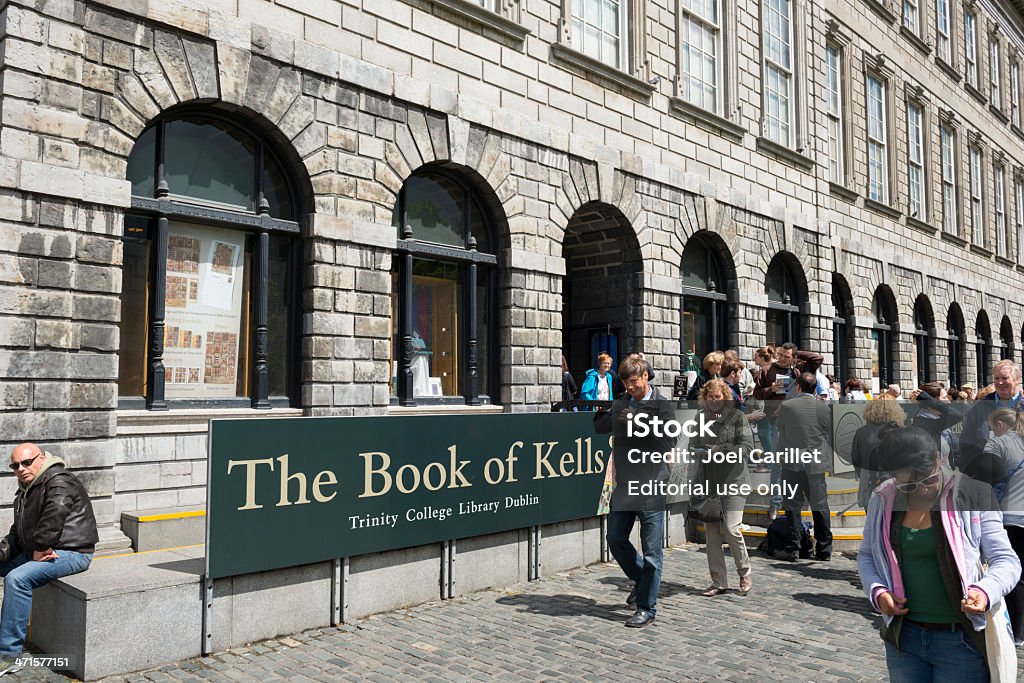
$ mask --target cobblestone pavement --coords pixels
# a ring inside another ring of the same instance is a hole
[[[625,629],[622,624],[631,612],[626,606],[627,584],[614,563],[602,564],[499,591],[490,591],[371,617],[339,627],[313,630],[142,673],[105,679],[117,683],[237,682],[386,681],[442,682],[491,680],[502,681],[877,681],[885,679],[884,650],[873,617],[860,590],[855,561],[837,555],[829,564],[806,561],[790,564],[769,559],[753,551],[754,591],[746,598],[734,592],[709,599],[696,594],[710,583],[703,547],[691,546],[667,551],[657,621],[643,629]],[[66,680],[62,676],[43,670],[24,670],[7,680]]]

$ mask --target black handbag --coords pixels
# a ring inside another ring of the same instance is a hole
[[[689,510],[687,516],[698,521],[710,523],[715,522],[721,522],[723,515],[723,511],[721,499],[716,496],[702,496],[698,497],[691,497]]]

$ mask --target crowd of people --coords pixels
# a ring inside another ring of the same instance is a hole
[[[933,680],[954,670],[959,680],[989,680],[995,668],[1024,643],[1024,584],[1020,576],[1024,553],[1024,406],[1019,365],[1004,359],[993,366],[993,383],[976,393],[970,384],[952,390],[937,382],[925,383],[906,394],[896,383],[873,395],[859,380],[849,379],[844,386],[821,372],[823,357],[788,344],[757,349],[750,369],[731,350],[708,353],[686,396],[713,426],[713,435],[690,438],[688,448],[695,452],[721,450],[748,454],[757,444],[765,452],[818,451],[826,455],[809,463],[771,465],[770,482],[788,495],[771,497],[768,510],[771,519],[784,510],[784,541],[772,551],[776,560],[797,561],[803,534],[801,510],[809,504],[814,522],[813,559],[828,562],[833,551],[826,478],[832,464],[832,411],[828,402],[861,404],[863,424],[854,435],[850,454],[859,482],[857,503],[867,511],[858,565],[864,589],[873,609],[882,616],[887,661],[893,680]],[[650,585],[661,574],[661,552],[653,547],[662,532],[663,516],[619,508],[612,502],[608,528],[608,544],[625,573],[637,583],[628,601],[637,610],[626,626],[644,626],[653,621],[657,591]],[[721,496],[717,520],[704,522],[711,585],[700,593],[711,598],[730,589],[723,544],[731,550],[742,596],[753,590],[751,567],[741,528],[746,499],[732,494]],[[603,381],[615,403],[594,420],[600,432],[611,432],[658,394],[651,381],[652,372],[641,354],[632,354],[620,364],[620,380],[632,388],[621,394],[611,373],[610,356],[593,373],[596,385]],[[743,460],[701,467],[699,477],[718,484],[749,484],[750,464]],[[669,478],[668,467],[657,470],[614,472],[616,486],[634,477]],[[627,538],[639,514],[644,549],[639,554]],[[997,649],[1000,629],[1012,640],[1010,655]],[[624,461],[616,438],[614,467]],[[674,443],[648,444],[650,448],[671,448]]]

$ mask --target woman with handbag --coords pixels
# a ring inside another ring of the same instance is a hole
[[[721,518],[717,521],[703,520],[707,545],[706,550],[712,585],[700,593],[706,597],[713,597],[728,590],[727,569],[722,545],[724,540],[728,543],[739,577],[739,593],[746,596],[752,588],[751,568],[747,549],[740,530],[745,502],[745,495],[718,495],[719,490],[725,491],[727,487],[749,485],[749,476],[745,460],[753,445],[752,434],[744,414],[737,408],[732,391],[722,379],[710,379],[701,389],[701,408],[713,424],[709,429],[715,436],[700,436],[691,438],[688,447],[691,452],[696,451],[701,461],[696,480],[701,486],[707,486],[708,497],[718,497],[721,507]],[[727,454],[718,462],[712,460],[715,454]]]
[[[881,632],[891,681],[1010,681],[1016,678],[1016,655],[1002,598],[1017,583],[1022,567],[1010,544],[992,488],[952,470],[942,461],[934,437],[919,427],[892,426],[882,428],[876,458],[888,463],[894,476],[877,486],[869,503],[858,562],[861,583],[873,607],[884,616]],[[987,572],[982,569],[982,557],[988,564]]]

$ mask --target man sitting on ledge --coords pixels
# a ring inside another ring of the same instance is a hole
[[[24,443],[13,448],[10,466],[19,481],[14,500],[14,522],[8,535],[0,541],[0,577],[4,577],[3,605],[0,609],[0,676],[21,669],[17,661],[23,650],[31,609],[33,590],[59,578],[84,571],[89,567],[98,539],[97,526],[90,499],[82,483],[65,469],[63,460],[30,443]]]

